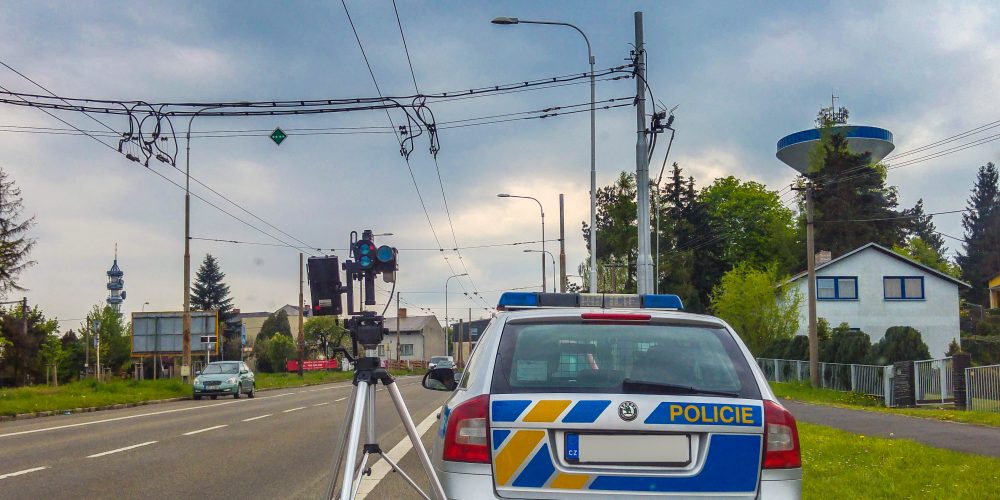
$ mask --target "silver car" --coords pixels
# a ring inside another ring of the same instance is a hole
[[[423,380],[425,388],[454,391],[443,407],[431,457],[449,498],[545,498],[568,499],[649,496],[796,499],[801,498],[801,458],[795,418],[778,402],[745,345],[725,322],[715,317],[681,312],[681,299],[672,295],[547,294],[506,292],[497,309],[506,309],[486,327],[461,377],[448,368],[429,371]]]

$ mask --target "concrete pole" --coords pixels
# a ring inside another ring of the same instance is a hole
[[[652,283],[653,279],[652,259],[650,249],[650,223],[648,149],[646,134],[645,95],[645,73],[642,12],[635,12],[634,17],[635,22],[636,72],[637,96],[636,100],[637,120],[636,165],[638,245],[637,266],[637,293],[642,294],[652,293],[653,288]]]
[[[813,199],[813,184],[809,181],[806,186],[805,197],[806,195],[807,241],[808,297],[808,329],[810,373],[810,382],[813,387],[820,387],[819,359],[819,348],[817,330],[816,293],[816,280],[814,234]]]
[[[539,203],[541,214],[542,240],[542,253],[541,257],[542,263],[542,293],[546,292],[547,285],[546,278],[546,261],[544,253],[545,249],[545,224],[544,219],[545,215],[540,203]]]
[[[299,306],[298,329],[298,358],[299,362],[298,367],[298,374],[300,378],[304,376],[304,360],[305,350],[304,327],[304,312],[303,277],[304,273],[303,269],[304,261],[303,253],[300,252],[299,261],[300,266],[299,281]]]
[[[559,236],[560,242],[559,264],[560,270],[560,284],[559,288],[560,292],[565,293],[567,286],[566,261],[565,242],[564,195],[560,193],[559,198],[560,230]]]
[[[401,344],[400,321],[400,293],[397,291],[396,296],[397,311],[396,316],[396,356],[397,364],[401,363]]]

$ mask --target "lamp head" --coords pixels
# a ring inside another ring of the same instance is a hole
[[[510,195],[506,193],[502,193],[495,195],[500,198],[506,198],[510,197]]]
[[[514,17],[504,17],[503,16],[494,18],[491,22],[492,24],[503,25],[511,25],[518,24],[519,22],[518,18]]]

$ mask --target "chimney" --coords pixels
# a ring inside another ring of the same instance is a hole
[[[397,313],[397,317],[402,318],[406,318],[407,316],[407,309],[405,308],[399,308]]]
[[[832,259],[832,253],[828,250],[822,250],[816,253],[815,260],[815,264],[818,266],[830,262]]]

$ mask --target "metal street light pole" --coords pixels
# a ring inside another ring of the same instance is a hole
[[[563,26],[576,30],[584,39],[586,43],[590,68],[590,131],[591,149],[590,190],[590,197],[591,213],[589,242],[590,250],[590,293],[596,293],[597,288],[596,207],[596,164],[595,99],[595,59],[592,53],[591,45],[587,36],[580,28],[570,23],[558,22],[524,20],[514,17],[496,17],[491,22],[498,25],[531,24]]]
[[[552,261],[553,267],[553,286],[552,290],[554,294],[557,291],[556,286],[557,281],[556,276],[556,269],[555,258],[551,251],[543,250],[526,249],[522,251],[525,253],[543,253],[543,257],[544,259],[544,254],[548,254]]]
[[[141,309],[141,312],[144,312],[145,305],[146,306],[151,304],[147,301],[148,302],[144,302]]]
[[[534,200],[539,206],[541,215],[542,243],[542,251],[545,251],[545,216],[543,207],[539,200],[533,197],[527,196],[514,195],[503,193],[499,193],[496,197],[505,198],[518,198]],[[545,292],[547,288],[546,277],[546,262],[543,254],[542,259],[542,292]]]
[[[448,285],[449,281],[453,278],[464,276],[468,276],[467,273],[453,275],[446,279],[445,290],[445,324],[444,333],[445,337],[444,354],[446,357],[448,354],[448,347],[449,343],[448,334],[449,321],[448,314]]]

